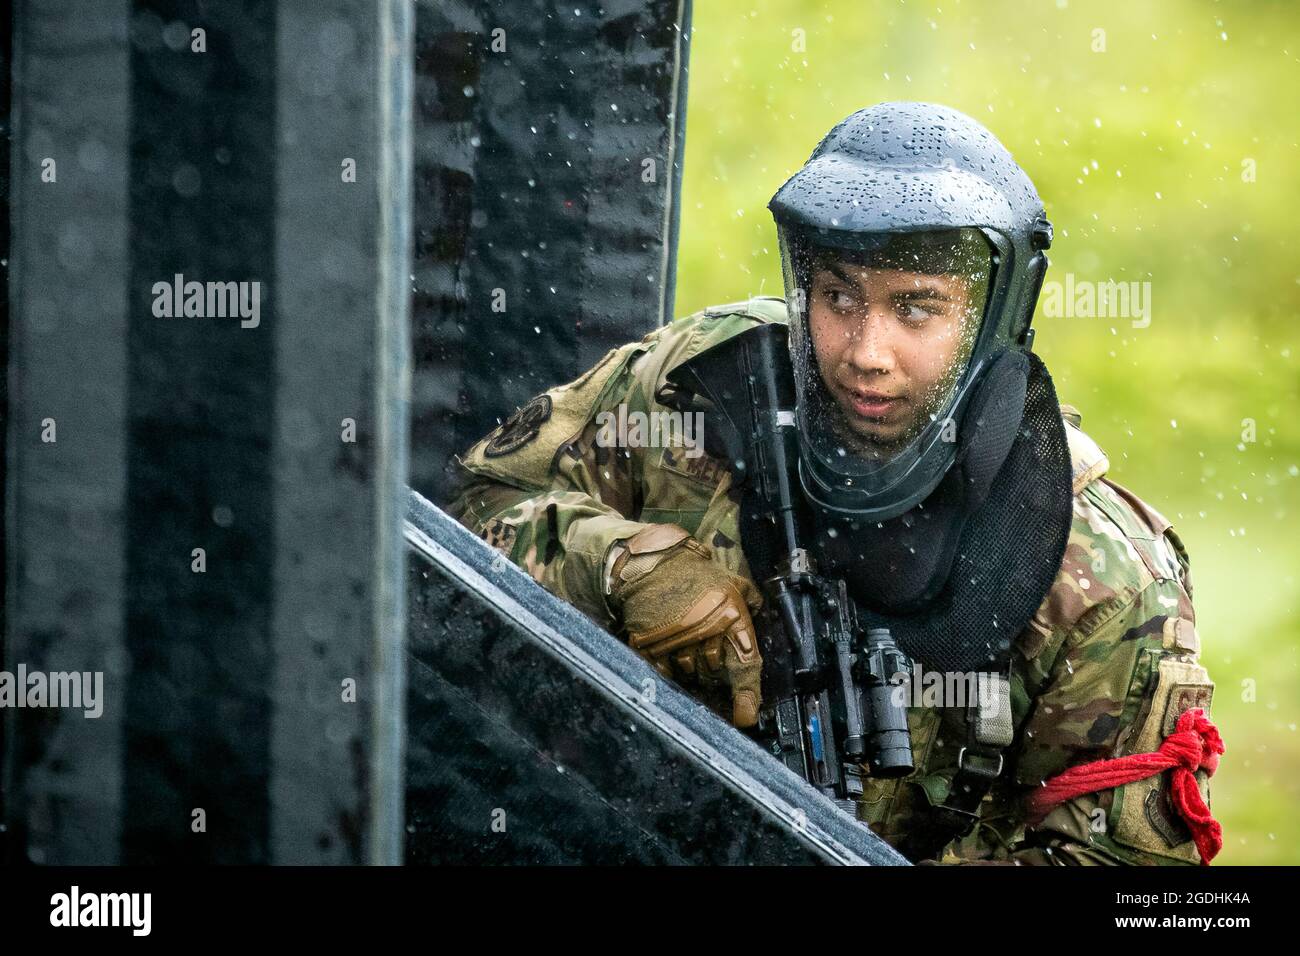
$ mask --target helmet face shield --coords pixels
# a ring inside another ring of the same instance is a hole
[[[816,480],[833,496],[868,496],[885,491],[913,473],[918,462],[936,442],[955,442],[956,428],[953,413],[971,377],[971,364],[984,322],[995,258],[994,247],[981,229],[973,227],[856,234],[847,245],[841,232],[835,245],[812,241],[804,230],[781,225],[779,235],[790,322],[802,461],[814,468]]]
[[[848,116],[824,136],[806,163],[781,186],[768,204],[778,229],[790,319],[790,342],[798,387],[799,473],[804,495],[823,512],[841,518],[885,521],[923,503],[979,432],[979,421],[966,422],[966,411],[989,384],[984,379],[1006,354],[1030,350],[1034,306],[1047,264],[1052,229],[1032,182],[1001,143],[975,120],[942,105],[882,102]],[[1014,374],[993,383],[994,390],[1015,387]]]

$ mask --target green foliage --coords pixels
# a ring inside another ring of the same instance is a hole
[[[888,100],[930,100],[958,108],[989,126],[1034,178],[1057,230],[1048,279],[1151,282],[1151,322],[1143,329],[1124,319],[1037,317],[1037,348],[1053,371],[1061,398],[1081,408],[1085,427],[1110,455],[1113,476],[1172,518],[1192,556],[1203,659],[1217,683],[1214,714],[1229,748],[1212,787],[1215,814],[1226,827],[1222,863],[1300,863],[1300,822],[1291,810],[1300,795],[1300,617],[1296,518],[1300,510],[1300,380],[1297,153],[1300,14],[1291,3],[1218,4],[1193,0],[1150,2],[886,2],[882,0],[713,0],[695,4],[676,313],[754,294],[781,294],[780,268],[767,201],[833,124],[858,108]],[[1254,681],[1256,700],[1246,701],[1245,681]]]

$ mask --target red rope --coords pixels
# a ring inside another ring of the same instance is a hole
[[[1208,865],[1222,848],[1222,830],[1202,798],[1194,773],[1201,768],[1213,776],[1224,748],[1220,734],[1202,708],[1192,708],[1179,715],[1174,733],[1166,738],[1157,751],[1098,761],[1074,767],[1047,781],[1027,799],[1031,822],[1039,822],[1054,806],[1081,795],[1106,790],[1149,777],[1172,767],[1171,802],[1191,831],[1203,865]]]

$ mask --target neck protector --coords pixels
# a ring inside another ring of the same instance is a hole
[[[1036,355],[1015,350],[1003,353],[992,363],[964,419],[953,466],[928,498],[902,515],[882,522],[849,521],[809,505],[806,514],[809,548],[822,574],[846,581],[864,627],[888,626],[901,648],[926,669],[945,672],[996,671],[1006,666],[1012,639],[1028,624],[1054,580],[1063,558],[1072,517],[1070,455],[1057,397],[1048,371]],[[758,580],[770,573],[775,558],[770,523],[754,513],[749,491],[741,506],[742,545]]]

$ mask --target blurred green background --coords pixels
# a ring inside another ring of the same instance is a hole
[[[1300,862],[1300,735],[1297,731],[1300,543],[1300,431],[1295,420],[1300,388],[1300,264],[1297,132],[1300,128],[1300,10],[1294,3],[1124,2],[898,2],[894,0],[703,0],[694,6],[676,313],[680,316],[715,303],[783,291],[768,200],[835,123],[857,109],[886,100],[930,100],[960,109],[990,127],[1034,179],[1057,231],[1047,280],[1150,281],[1152,321],[1143,329],[1121,318],[1036,318],[1037,349],[1052,371],[1062,400],[1080,407],[1086,429],[1109,454],[1112,475],[1170,517],[1190,551],[1203,660],[1217,684],[1213,712],[1229,748],[1211,787],[1213,810],[1226,829],[1222,864]]]

